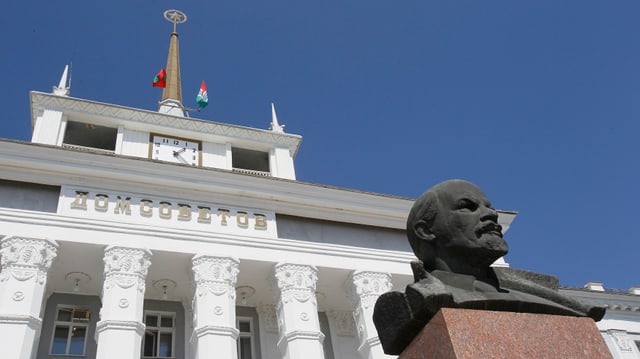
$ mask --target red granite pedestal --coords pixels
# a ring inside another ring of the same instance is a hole
[[[397,359],[474,358],[524,358],[528,359],[563,358],[587,359],[592,358],[612,358],[612,357],[592,318],[583,318],[538,314],[504,312],[446,308],[442,308]]]

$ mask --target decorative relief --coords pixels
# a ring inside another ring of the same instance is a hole
[[[275,281],[274,289],[278,289],[275,294],[286,304],[294,300],[301,303],[311,300],[313,305],[317,305],[315,294],[317,279],[317,269],[313,266],[284,263],[286,264],[279,264],[274,267]]]
[[[134,248],[116,247],[109,247],[105,252],[104,261],[105,265],[104,269],[105,281],[104,283],[105,289],[110,289],[114,284],[124,289],[127,289],[136,286],[138,291],[142,293],[145,289],[145,279],[148,273],[148,269],[151,264],[150,260],[151,254],[148,250]]]
[[[200,256],[196,256],[192,261],[192,267],[195,285],[196,285],[196,295],[202,296],[208,293],[218,296],[228,294],[229,299],[234,300],[236,295],[235,291],[235,287],[237,280],[237,275],[239,271],[239,262],[236,258],[226,257]]]
[[[19,281],[25,281],[33,279],[40,284],[44,284],[46,280],[48,270],[50,269],[53,260],[57,255],[57,243],[48,240],[16,237],[9,237],[2,240],[0,248],[0,260],[1,264],[0,281],[5,281],[12,277]]]
[[[216,306],[214,309],[214,314],[219,316],[223,314],[223,310],[221,306]]]
[[[23,300],[25,296],[23,292],[21,291],[17,291],[13,294],[12,299],[15,301],[19,301]]]
[[[278,321],[276,316],[276,312],[275,305],[270,304],[260,306],[260,322],[261,326],[264,326],[266,332],[273,333],[278,333]]]
[[[348,295],[354,307],[362,306],[365,309],[369,309],[373,307],[378,297],[382,294],[391,290],[392,289],[391,278],[390,274],[386,273],[363,271],[362,272],[358,271],[353,273],[350,278],[351,285],[349,285]]]
[[[608,334],[613,338],[620,351],[625,352],[633,352],[632,345],[629,337],[626,331],[618,330],[607,330]]]
[[[124,298],[121,298],[119,301],[119,307],[125,309],[123,308],[127,308],[129,306],[129,302],[128,299]]]
[[[340,336],[351,337],[355,335],[356,330],[356,326],[354,320],[354,313],[347,311],[332,311],[328,313],[330,317],[333,321],[336,329],[336,334]]]
[[[309,321],[310,317],[308,313],[306,312],[302,312],[300,316],[300,319],[304,321]]]

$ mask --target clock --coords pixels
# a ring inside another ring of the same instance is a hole
[[[200,159],[201,149],[200,151],[201,142],[194,140],[169,136],[157,135],[153,134],[151,137],[150,149],[151,147],[150,158],[163,161],[186,164],[194,166],[197,166],[201,164]]]

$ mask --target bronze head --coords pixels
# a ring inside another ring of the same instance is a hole
[[[508,247],[502,236],[501,227],[498,223],[498,214],[482,191],[472,183],[461,180],[450,180],[438,184],[431,188],[418,198],[410,212],[407,223],[407,234],[414,253],[423,262],[426,270],[440,269],[463,273],[468,272],[464,267],[488,268],[493,262],[507,253]]]

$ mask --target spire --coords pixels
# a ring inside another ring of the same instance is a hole
[[[187,16],[182,12],[178,10],[166,10],[164,14],[165,19],[173,23],[173,32],[171,33],[169,50],[166,69],[166,86],[163,90],[162,97],[159,108],[159,112],[171,114],[180,116],[184,116],[184,108],[182,104],[182,98],[179,55],[178,34],[176,30],[177,25],[187,21]]]
[[[272,115],[272,121],[269,129],[274,132],[280,133],[284,133],[284,129],[285,125],[279,125],[277,117],[275,108],[274,103],[271,103]]]
[[[67,86],[68,73],[69,65],[65,65],[65,67],[58,85],[53,87],[53,92],[55,95],[62,96],[68,96],[70,92],[70,81],[69,79],[69,84]]]

